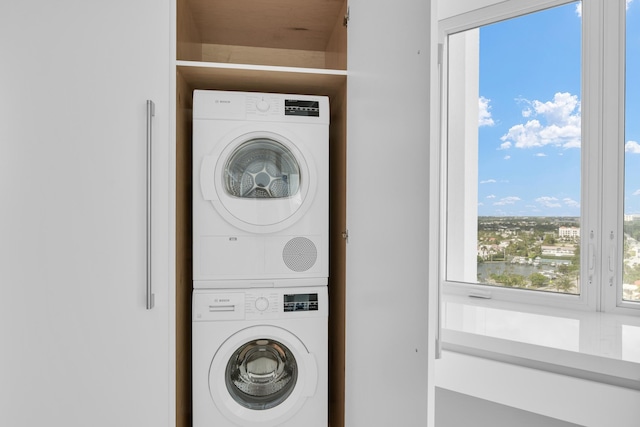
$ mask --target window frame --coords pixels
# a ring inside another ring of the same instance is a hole
[[[624,228],[624,191],[625,143],[626,49],[626,0],[617,0],[617,8],[604,8],[603,19],[604,27],[618,30],[604,31],[603,38],[603,107],[605,111],[603,129],[603,148],[608,144],[618,144],[618,149],[604,149],[602,155],[603,170],[618,170],[619,174],[603,174],[603,206],[610,206],[609,210],[603,210],[603,236],[600,250],[603,255],[603,266],[600,311],[628,314],[635,314],[640,308],[640,302],[623,300],[623,290]]]
[[[580,225],[582,231],[580,277],[581,295],[560,294],[521,289],[513,289],[446,280],[447,255],[448,164],[449,41],[450,35],[535,12],[576,2],[574,0],[509,0],[439,21],[440,65],[440,132],[438,173],[439,177],[439,236],[438,285],[442,293],[588,311],[603,311],[619,314],[640,315],[640,303],[624,301],[622,292],[623,242],[618,236],[623,236],[624,124],[625,27],[626,13],[625,0],[582,0],[582,53],[581,100],[582,104],[581,189],[581,208]],[[619,145],[612,150],[605,142]],[[604,174],[610,170],[617,170],[616,174]],[[616,286],[606,286],[611,279]],[[610,272],[609,264],[614,266]]]

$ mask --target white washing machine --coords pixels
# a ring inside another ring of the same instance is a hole
[[[193,293],[192,349],[193,353],[193,426],[241,427],[326,427],[328,423],[328,306],[327,286],[294,288],[256,288],[244,290],[195,289]]]
[[[327,97],[276,94],[195,90],[193,104],[193,272],[194,288],[244,288],[262,286],[304,286],[327,285],[328,267],[329,102]]]

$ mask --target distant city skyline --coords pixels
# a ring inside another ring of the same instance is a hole
[[[582,10],[579,2],[482,27],[480,31],[479,137],[478,203],[478,216],[580,216],[581,136],[581,40]],[[627,80],[627,119],[625,141],[625,214],[640,214],[640,97],[640,81],[637,77],[640,66],[640,0],[627,0],[627,73],[632,77]]]

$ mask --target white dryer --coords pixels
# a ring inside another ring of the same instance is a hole
[[[326,427],[328,423],[328,300],[327,286],[294,288],[256,288],[244,290],[196,289],[193,293],[192,349],[193,355],[193,427],[270,427],[274,426],[293,427]]]
[[[290,286],[294,278],[296,285],[327,285],[328,268],[329,102],[327,97],[278,94],[195,90],[193,100],[193,272],[194,288],[216,288],[268,286]]]

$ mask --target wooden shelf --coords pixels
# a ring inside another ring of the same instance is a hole
[[[201,89],[293,93],[313,95],[326,95],[332,97],[338,93],[346,83],[346,71],[272,66],[256,66],[240,64],[208,63],[189,61],[177,61],[177,68],[178,72],[190,87]]]

